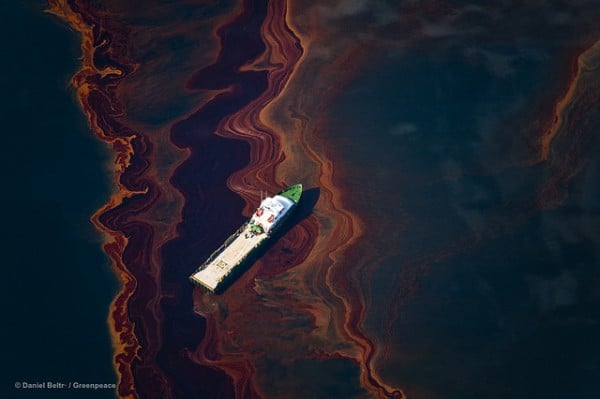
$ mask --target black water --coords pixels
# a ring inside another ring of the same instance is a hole
[[[101,239],[89,220],[91,214],[107,200],[109,195],[109,174],[105,167],[110,161],[109,153],[92,135],[69,82],[71,75],[77,70],[80,38],[50,14],[43,13],[44,2],[3,2],[0,7],[3,17],[0,39],[3,56],[0,78],[2,90],[1,111],[3,126],[1,167],[3,184],[0,207],[3,213],[2,232],[3,269],[2,302],[6,311],[3,316],[4,372],[1,396],[5,398],[17,397],[114,397],[114,390],[84,391],[70,391],[51,389],[15,389],[19,383],[53,382],[116,383],[116,377],[112,367],[112,351],[107,322],[108,308],[118,286],[101,246]]]

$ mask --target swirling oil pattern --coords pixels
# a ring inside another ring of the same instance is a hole
[[[600,354],[594,342],[600,334],[599,205],[598,129],[600,125],[600,9],[592,2],[480,2],[327,0],[149,1],[145,2],[50,0],[49,10],[81,34],[82,64],[72,81],[93,133],[114,149],[115,192],[92,217],[123,285],[109,313],[121,398],[537,398],[589,397],[600,388]],[[307,188],[301,206],[285,233],[223,293],[215,296],[189,283],[187,276],[251,214],[264,191],[272,193],[300,181]]]

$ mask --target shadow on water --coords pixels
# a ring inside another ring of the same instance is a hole
[[[314,208],[320,196],[320,188],[316,187],[310,189],[304,190],[296,208],[293,212],[280,228],[276,229],[272,234],[270,239],[256,250],[245,260],[238,266],[231,273],[215,292],[215,294],[221,294],[259,259],[275,245],[281,237],[285,235],[295,226],[311,215]],[[287,248],[283,248],[282,251],[289,254],[293,251]]]
[[[320,188],[316,187],[310,189],[304,190],[301,197],[296,209],[293,214],[291,214],[289,218],[281,228],[281,236],[285,234],[288,231],[294,226],[302,221],[312,214],[312,212],[320,196]],[[276,233],[273,237],[273,241],[280,237]]]

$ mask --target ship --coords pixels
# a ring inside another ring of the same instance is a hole
[[[250,218],[217,249],[209,257],[189,278],[192,283],[203,287],[212,293],[218,293],[237,275],[243,265],[247,263],[258,251],[262,247],[271,240],[273,236],[281,227],[298,204],[303,190],[301,183],[289,187],[272,196],[262,199],[259,206]]]

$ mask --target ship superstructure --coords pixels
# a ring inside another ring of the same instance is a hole
[[[234,270],[247,260],[260,247],[271,238],[272,234],[280,227],[298,203],[302,193],[302,184],[291,186],[272,197],[268,197],[262,200],[259,206],[250,219],[245,223],[218,248],[190,277],[191,281],[206,288],[213,293],[218,291],[234,274]]]

